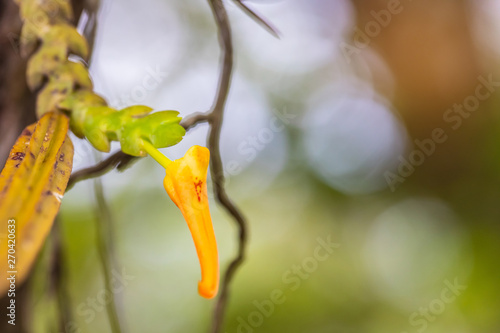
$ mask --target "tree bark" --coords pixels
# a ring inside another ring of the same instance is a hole
[[[36,120],[35,109],[35,98],[34,93],[30,92],[27,86],[25,78],[26,66],[26,59],[21,58],[18,45],[22,23],[19,14],[19,7],[12,1],[2,1],[0,4],[0,164],[3,168],[11,148],[18,136],[25,127]]]

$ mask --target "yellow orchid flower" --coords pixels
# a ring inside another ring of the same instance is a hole
[[[219,267],[217,246],[209,209],[206,182],[210,153],[207,148],[198,146],[191,147],[182,158],[171,161],[162,154],[146,140],[142,147],[158,162],[167,169],[163,184],[169,196],[181,211],[187,223],[193,238],[200,263],[202,278],[198,285],[198,293],[205,298],[212,298],[217,294],[219,281]]]

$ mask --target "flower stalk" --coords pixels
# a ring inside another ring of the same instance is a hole
[[[147,153],[157,162],[166,169],[171,162],[172,164],[172,161],[165,156],[148,141],[144,139],[142,146]]]

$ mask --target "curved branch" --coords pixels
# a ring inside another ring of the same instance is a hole
[[[234,219],[239,229],[238,238],[239,243],[237,255],[230,264],[224,275],[221,285],[221,289],[214,312],[211,332],[215,333],[219,332],[222,326],[228,298],[230,293],[229,286],[238,268],[242,263],[245,257],[245,253],[247,238],[247,228],[245,219],[242,214],[229,198],[225,190],[224,183],[225,181],[220,151],[220,136],[223,120],[224,111],[229,91],[233,66],[233,51],[231,31],[227,13],[221,0],[208,0],[218,28],[219,41],[222,54],[222,63],[219,81],[219,85],[210,116],[209,120],[210,128],[207,141],[209,150],[211,151],[211,175],[214,186],[214,193],[217,200]]]

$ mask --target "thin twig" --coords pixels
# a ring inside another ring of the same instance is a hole
[[[83,7],[86,12],[88,16],[88,21],[83,30],[83,34],[88,43],[89,47],[89,53],[90,57],[86,60],[90,63],[91,59],[89,58],[93,56],[93,49],[94,49],[97,30],[97,16],[100,4],[100,0],[87,0],[83,2]]]
[[[112,219],[111,212],[106,202],[103,191],[101,179],[97,178],[94,181],[94,190],[97,203],[96,220],[96,231],[98,252],[100,256],[105,283],[105,288],[110,296],[109,300],[106,304],[107,312],[112,333],[121,333],[119,316],[118,316],[115,297],[113,292],[112,277],[112,273],[111,272],[114,266],[114,243],[112,225]]]
[[[199,124],[206,122],[208,122],[211,115],[212,114],[202,113],[195,113],[185,118],[181,121],[180,125],[184,127],[186,131],[187,131],[192,128],[193,128]]]
[[[278,30],[263,18],[252,9],[247,6],[242,0],[234,0],[234,1],[240,8],[245,13],[251,18],[264,28],[275,37],[279,39],[280,37]]]
[[[133,161],[137,160],[137,158],[133,156],[126,154],[121,151],[118,151],[99,163],[91,167],[80,170],[73,173],[70,178],[67,186],[67,190],[71,189],[77,182],[87,179],[92,178],[98,177],[104,174],[113,169],[123,170]]]
[[[233,66],[233,48],[232,43],[231,30],[226,10],[221,0],[208,0],[218,28],[219,41],[221,49],[222,63],[217,93],[214,102],[211,115],[209,120],[210,128],[207,141],[209,150],[211,151],[211,176],[214,187],[214,193],[217,200],[235,220],[239,229],[238,238],[239,243],[237,255],[232,261],[226,271],[222,280],[220,293],[214,311],[211,332],[216,333],[221,330],[223,322],[228,298],[230,292],[229,287],[237,269],[244,260],[247,238],[247,230],[245,218],[229,198],[225,190],[224,183],[225,181],[220,151],[220,134],[222,126],[224,111],[229,91]]]

